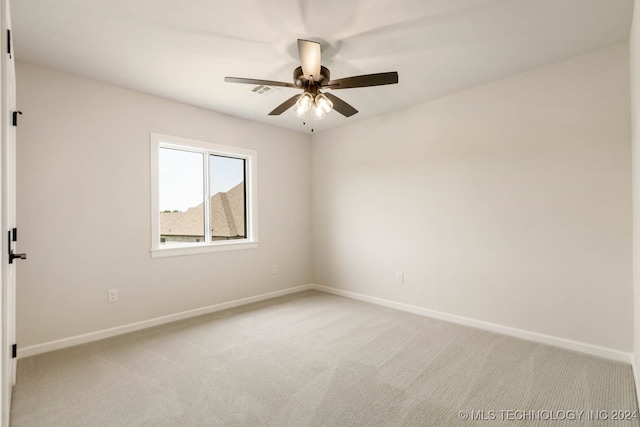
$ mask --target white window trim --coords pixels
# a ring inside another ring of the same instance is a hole
[[[236,250],[257,248],[259,244],[257,206],[258,195],[257,186],[257,152],[253,150],[237,147],[173,136],[151,133],[150,138],[151,180],[151,253],[152,258],[188,255],[220,251]],[[246,171],[246,212],[247,238],[240,240],[231,240],[208,242],[198,244],[172,245],[166,248],[160,245],[159,179],[159,150],[161,148],[174,148],[186,151],[209,152],[216,154],[245,159]]]

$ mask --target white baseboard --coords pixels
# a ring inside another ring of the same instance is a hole
[[[310,288],[317,290],[353,299],[371,303],[408,312],[476,328],[531,341],[563,348],[616,361],[633,364],[633,354],[599,346],[515,328],[446,313],[375,297],[314,284]]]
[[[254,296],[182,312],[116,327],[57,340],[18,349],[17,357],[22,358],[77,345],[99,340],[130,332],[202,315],[261,301],[290,294],[312,289],[312,285],[304,285]]]
[[[315,284],[309,284],[200,308],[98,331],[48,342],[18,349],[17,356],[22,358],[77,345],[180,320],[240,306],[273,298],[312,289],[340,296],[371,303],[408,312],[510,336],[563,348],[609,359],[632,364],[636,387],[639,386],[633,354],[580,342],[510,327],[460,316],[445,313],[420,307],[384,299]]]

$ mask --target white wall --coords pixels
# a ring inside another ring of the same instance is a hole
[[[492,323],[631,353],[633,340],[633,302],[631,256],[631,189],[628,45],[619,45],[423,104],[399,112],[314,135],[312,150],[312,194],[314,278],[318,284]],[[395,284],[396,272],[404,272],[406,284]]]
[[[640,366],[640,73],[640,18],[640,2],[635,1],[634,5],[633,18],[629,44],[630,56],[631,109],[632,149],[632,177],[633,199],[633,272],[634,294],[634,360],[636,380],[636,393],[640,403],[640,385],[638,381],[637,370]]]
[[[19,108],[23,111],[18,132],[18,204],[19,250],[28,253],[28,261],[19,263],[17,335],[20,348],[192,309],[309,283],[311,278],[309,189],[310,139],[305,135],[246,121],[104,84],[21,63],[17,71]],[[157,259],[150,258],[150,193],[149,132],[154,132],[250,148],[258,151],[259,209],[260,247],[256,249]],[[107,304],[108,288],[119,288],[119,302]],[[271,275],[271,264],[279,264],[279,274]]]
[[[308,136],[262,125],[22,63],[18,65],[19,108],[24,111],[18,132],[19,250],[29,253],[29,260],[18,265],[18,342],[23,347],[308,283],[315,283],[448,313],[629,352],[633,342],[633,302],[631,263],[631,192],[628,47],[619,45],[371,120],[314,135],[312,147]],[[260,238],[260,249],[153,260],[149,255],[149,131],[253,148],[259,152]],[[107,304],[106,289],[119,288],[120,302]],[[405,285],[394,284],[398,271],[405,272]],[[279,275],[270,274],[273,263],[279,264]]]

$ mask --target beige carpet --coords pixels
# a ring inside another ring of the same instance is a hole
[[[309,291],[20,360],[11,413],[11,426],[444,426],[638,426],[638,421],[614,421],[619,410],[637,411],[631,366],[322,293]]]

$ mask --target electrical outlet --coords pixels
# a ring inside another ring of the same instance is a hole
[[[110,289],[108,292],[108,302],[110,303],[119,301],[118,300],[118,290],[116,289]]]
[[[274,264],[273,266],[272,264],[272,270],[271,268],[272,274],[277,274],[278,272],[278,266]]]
[[[403,284],[404,282],[404,273],[402,272],[397,272],[396,275],[396,282],[399,284]]]

